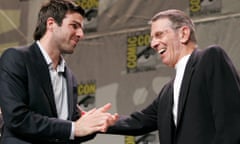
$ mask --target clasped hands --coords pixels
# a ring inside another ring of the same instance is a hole
[[[111,108],[111,104],[109,103],[97,109],[95,108],[87,112],[84,112],[84,113],[78,120],[74,122],[75,128],[75,136],[84,136],[97,132],[106,132],[106,131],[108,127],[113,125],[118,120],[119,116],[117,113],[113,114],[106,112]],[[80,112],[83,113],[83,112],[79,107]]]

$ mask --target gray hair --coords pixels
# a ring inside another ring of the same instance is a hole
[[[149,24],[153,24],[151,23],[154,22],[162,18],[167,18],[171,21],[172,25],[172,27],[175,31],[176,30],[181,27],[184,26],[186,26],[190,28],[190,41],[194,42],[198,41],[196,40],[194,24],[190,17],[187,15],[182,11],[174,9],[172,9],[168,10],[162,11],[153,16],[149,22]]]

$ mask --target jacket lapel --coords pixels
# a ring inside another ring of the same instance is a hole
[[[65,69],[65,75],[67,82],[67,90],[68,104],[69,116],[68,116],[71,121],[71,117],[73,114],[73,108],[72,108],[74,104],[73,103],[74,99],[73,101],[73,92],[72,90],[74,86],[73,87],[72,75],[68,68],[66,66]]]
[[[193,73],[194,73],[195,67],[194,68],[197,58],[196,59],[197,55],[197,51],[199,50],[194,50],[192,54],[189,59],[188,63],[187,63],[183,78],[183,80],[181,86],[179,98],[178,108],[178,112],[177,123],[179,126],[181,118],[182,117],[182,113],[184,108],[185,102],[187,98],[190,86]]]
[[[170,83],[170,86],[167,93],[168,95],[168,103],[167,107],[168,115],[167,114],[168,119],[166,123],[164,124],[166,128],[165,130],[164,128],[164,132],[166,137],[161,140],[166,141],[162,143],[170,143],[170,144],[174,143],[175,137],[175,132],[176,128],[174,123],[173,112],[172,114],[173,100],[173,79]]]
[[[173,143],[174,143],[176,134],[176,127],[174,122],[173,111],[172,113],[173,101],[174,101],[173,98],[174,97],[173,94],[173,80],[171,83],[171,86],[169,94],[170,94],[169,97],[169,103],[170,103],[169,107],[170,105],[169,109],[170,113],[169,111],[170,117],[170,121],[169,119],[170,127],[170,132],[171,130],[170,135],[170,141],[168,142]]]
[[[39,82],[41,83],[43,91],[44,91],[46,95],[48,100],[54,116],[57,117],[57,112],[54,97],[53,89],[51,84],[51,80],[49,72],[48,66],[39,48],[35,42],[31,47],[31,50],[35,56],[36,62],[37,63],[33,65],[36,73],[38,73],[38,77],[37,77]]]

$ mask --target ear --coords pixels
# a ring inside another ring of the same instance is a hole
[[[179,30],[180,41],[183,43],[187,43],[189,41],[190,37],[190,28],[187,26],[182,26]]]
[[[50,17],[49,17],[46,22],[46,26],[47,30],[48,30],[52,31],[55,24],[55,22],[54,18]]]

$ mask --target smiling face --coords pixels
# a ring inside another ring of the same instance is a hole
[[[176,30],[172,28],[172,24],[169,20],[168,18],[161,18],[151,23],[151,47],[156,50],[159,54],[163,63],[171,67],[174,67],[178,60],[180,59],[181,55],[181,50],[182,50],[181,46],[182,46],[180,34],[179,29],[176,29]]]
[[[56,23],[54,24],[53,29],[52,38],[52,42],[55,43],[56,46],[60,52],[61,53],[69,53],[67,54],[73,53],[74,49],[76,46],[79,40],[83,38],[84,34],[83,29],[83,17],[79,14],[75,12],[71,12],[73,13],[67,13],[60,26]]]

